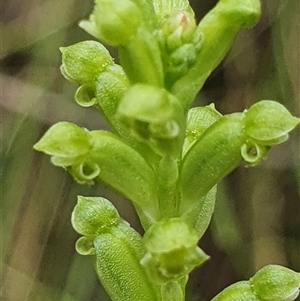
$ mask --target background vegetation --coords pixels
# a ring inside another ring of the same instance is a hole
[[[77,106],[73,100],[76,85],[64,80],[59,71],[61,57],[58,48],[92,38],[76,26],[78,21],[87,16],[93,7],[93,1],[65,0],[3,0],[1,22],[1,110],[2,128],[1,135],[1,274],[0,299],[6,301],[88,301],[109,300],[99,284],[92,266],[92,258],[76,255],[74,244],[78,236],[71,227],[70,216],[78,194],[92,196],[101,195],[113,200],[123,217],[141,231],[138,221],[130,204],[105,186],[87,187],[78,185],[62,170],[51,165],[47,156],[33,151],[32,146],[52,123],[64,120],[74,122],[91,129],[108,128],[102,118],[92,109],[84,109]],[[216,212],[210,228],[199,244],[212,257],[203,267],[192,272],[187,301],[208,301],[222,289],[233,282],[248,278],[259,268],[268,263],[278,263],[300,272],[300,129],[296,128],[288,142],[272,149],[267,160],[255,168],[247,169],[241,166],[223,181],[219,188]],[[298,0],[263,0],[263,15],[259,23],[253,29],[240,32],[225,60],[213,73],[198,96],[195,105],[202,105],[215,102],[217,109],[224,113],[243,110],[257,100],[274,99],[284,104],[294,114],[300,117],[300,73],[299,64],[300,22],[299,18],[300,4]],[[217,2],[210,0],[200,1],[194,0],[192,4],[199,20]]]

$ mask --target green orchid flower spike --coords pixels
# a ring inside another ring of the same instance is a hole
[[[76,249],[79,254],[93,256],[97,274],[112,301],[184,301],[186,284],[191,271],[204,263],[209,257],[197,244],[209,225],[215,206],[217,183],[243,162],[249,167],[259,164],[267,155],[270,148],[287,140],[290,132],[300,123],[300,119],[292,116],[284,106],[272,100],[258,101],[242,112],[221,115],[212,104],[202,107],[188,108],[210,74],[225,56],[239,30],[255,25],[260,16],[260,1],[221,0],[197,25],[194,12],[187,0],[96,0],[94,9],[88,20],[80,21],[80,26],[99,41],[87,41],[60,48],[62,55],[61,72],[66,79],[79,84],[74,99],[81,107],[94,107],[106,120],[112,131],[89,130],[69,122],[63,121],[53,125],[35,145],[34,149],[50,155],[52,164],[63,168],[80,184],[92,185],[99,182],[107,184],[133,203],[145,232],[143,237],[122,218],[112,203],[105,198],[80,196],[72,214],[72,226],[81,236],[76,243]],[[299,273],[277,265],[270,265],[261,269],[248,281],[242,281],[231,285],[211,301],[293,301],[299,294],[300,280]],[[120,64],[116,64],[103,43],[116,47]]]

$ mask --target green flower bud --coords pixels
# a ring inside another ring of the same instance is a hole
[[[268,265],[257,272],[250,280],[251,287],[252,289],[258,297],[260,301],[292,301],[296,299],[299,295],[300,281],[300,274],[293,271],[287,268],[277,265]]]
[[[91,147],[92,143],[92,139],[88,131],[74,124],[67,122],[59,122],[51,127],[38,142],[34,145],[34,149],[45,153],[52,156],[51,160],[54,165],[65,167],[66,166],[74,165],[82,163],[85,157],[88,153]]]
[[[195,48],[193,44],[185,44],[175,50],[171,53],[169,54],[168,59],[166,63],[165,70],[165,86],[170,87],[177,79],[186,74],[190,67],[195,63],[196,59],[196,52]]]
[[[66,47],[59,47],[62,54],[62,61],[61,72],[68,80],[72,80],[80,84],[89,83],[93,82],[98,75],[105,70],[107,66],[113,64],[113,60],[108,51],[103,45],[97,42],[93,41],[85,41]]]
[[[288,139],[288,134],[296,125],[300,123],[300,118],[293,117],[290,113],[284,106],[277,102],[268,100],[262,100],[252,105],[249,109],[245,111],[245,117],[243,121],[246,133],[255,141],[261,144],[266,145],[273,145],[281,143]]]
[[[163,284],[172,281],[176,281],[185,276],[195,267],[200,265],[209,258],[197,245],[198,239],[196,232],[187,226],[187,225],[181,218],[173,218],[171,219],[163,220],[151,226],[145,234],[143,238],[143,243],[147,251],[146,255],[141,259],[141,264],[145,267],[153,281],[159,284]]]
[[[119,1],[111,0],[96,0],[96,6],[93,13],[95,22],[99,33],[99,35],[104,42],[116,46],[125,44],[135,36],[142,22],[142,14],[139,8],[133,1],[129,0],[123,0]]]
[[[201,42],[201,36],[196,31],[197,26],[192,12],[184,11],[180,10],[175,12],[164,21],[161,28],[158,33],[160,45],[163,55],[163,60],[165,72],[165,85],[170,88],[174,82],[179,78],[185,75],[196,61],[197,52],[199,49]]]
[[[196,24],[194,14],[186,11],[178,11],[173,14],[163,23],[162,28],[162,32],[166,39],[166,46],[169,51],[173,50],[179,47],[185,43],[190,43],[193,39],[196,28]]]
[[[128,90],[121,102],[118,108],[118,112],[125,122],[129,123],[132,128],[140,135],[145,138],[148,138],[151,134],[156,137],[163,138],[175,138],[179,133],[179,126],[177,122],[174,101],[171,95],[164,89],[149,85],[137,84]]]
[[[181,102],[186,109],[194,99],[196,95],[201,88],[208,77],[225,56],[233,42],[237,33],[242,27],[253,25],[257,20],[260,14],[260,0],[249,0],[245,1],[237,0],[221,0],[200,22],[195,33],[200,41],[199,49],[197,53],[197,59],[194,65],[189,69],[187,73],[176,81],[169,89]]]
[[[250,285],[249,281],[242,281],[235,283],[224,289],[224,290],[211,300],[212,301],[261,301],[253,292]]]
[[[73,228],[80,234],[86,236],[90,236],[94,237],[102,233],[108,232],[112,227],[117,226],[120,222],[120,217],[116,209],[111,202],[104,198],[100,197],[90,197],[78,196],[77,204],[72,212],[72,216],[71,220]]]

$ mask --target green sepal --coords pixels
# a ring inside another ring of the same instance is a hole
[[[92,131],[91,133],[93,144],[88,157],[90,161],[98,165],[101,171],[98,178],[107,184],[113,187],[130,200],[144,210],[148,212],[148,216],[151,216],[155,220],[159,217],[156,187],[157,187],[155,174],[153,170],[139,153],[125,143],[119,138],[113,134],[105,131]]]
[[[62,61],[61,72],[68,80],[72,80],[80,84],[92,83],[97,76],[106,69],[107,66],[113,64],[113,60],[108,51],[103,45],[98,42],[94,41],[85,41],[66,47],[59,47],[62,54]]]
[[[175,116],[174,109],[171,104],[167,90],[148,85],[140,84],[136,84],[128,90],[125,96],[122,100],[118,109],[118,113],[123,116],[129,118],[143,122],[148,123],[165,123]]]
[[[218,112],[215,107],[213,103],[203,107],[196,107],[192,108],[188,111],[187,122],[186,133],[184,142],[183,147],[183,157],[190,147],[196,142],[206,129],[210,126],[222,116],[222,114]]]
[[[244,132],[242,121],[243,117],[243,113],[233,113],[233,114],[222,116],[209,127],[204,132],[189,150],[183,158],[180,170],[179,185],[181,199],[180,210],[181,215],[188,211],[218,183],[221,179],[235,168],[242,162],[241,147],[246,142],[247,138]]]
[[[263,100],[256,103],[249,108],[245,113],[245,117],[243,122],[247,135],[260,144],[265,145],[274,145],[282,143],[288,139],[288,134],[296,125],[300,123],[300,118],[293,117],[290,113],[284,106],[277,102],[268,100]]]
[[[71,220],[73,228],[80,234],[86,236],[90,237],[94,237],[102,233],[109,232],[111,228],[119,225],[120,221],[120,217],[116,209],[111,202],[104,198],[100,197],[90,197],[78,196],[77,200],[77,204],[73,210]]]
[[[288,268],[277,265],[268,265],[259,270],[250,280],[250,284],[253,291],[258,297],[260,301],[292,301],[296,299],[299,295],[300,283],[300,274]]]
[[[148,251],[141,261],[141,263],[146,269],[152,281],[160,285],[173,281],[177,281],[188,275],[188,273],[196,267],[204,263],[209,257],[197,246],[198,238],[197,233],[192,229],[180,218],[173,218],[169,219],[164,219],[154,224],[148,229],[143,238],[143,244]]]
[[[117,108],[120,101],[129,87],[129,82],[122,67],[119,65],[115,64],[108,67],[106,71],[100,74],[97,78],[95,85],[97,104],[102,111],[106,119],[114,126]]]
[[[96,97],[95,106],[103,115],[107,121],[114,131],[118,133],[120,136],[127,137],[129,136],[127,128],[123,126],[116,116],[117,109],[120,101],[129,87],[129,83],[123,69],[120,65],[115,64],[106,69],[106,71],[100,74],[95,82],[95,93]]]
[[[242,281],[235,283],[226,288],[211,300],[212,301],[262,301],[255,295],[251,289],[251,287],[249,281]]]
[[[96,254],[95,267],[96,271],[103,286],[109,295],[112,301],[122,301],[126,300],[135,301],[160,301],[159,291],[159,287],[153,284],[139,262],[142,254],[141,236],[132,228],[123,224],[119,227],[115,227],[108,233],[104,233],[96,237],[94,241],[94,245]]]
[[[59,122],[51,127],[38,142],[34,145],[34,149],[45,153],[52,156],[52,164],[63,167],[82,163],[85,157],[91,149],[92,142],[92,138],[87,130],[76,125],[68,122]]]
[[[95,255],[95,269],[105,289],[113,301],[133,300],[161,301],[159,287],[152,283],[144,269],[141,266],[139,262],[145,253],[142,243],[140,234],[131,227],[127,222],[120,218],[119,214],[110,201],[100,197],[88,197],[78,196],[78,202],[73,211],[71,221],[74,228],[78,233],[85,236],[78,239],[75,246],[78,253],[82,255]]]
[[[127,142],[131,147],[135,149],[142,154],[146,158],[148,162],[153,162],[157,160],[155,154],[151,148],[140,140],[128,129],[128,127],[121,122],[117,113],[118,107],[121,100],[129,87],[129,82],[123,69],[120,65],[115,64],[108,67],[105,72],[101,73],[97,79],[95,83],[95,90],[96,98],[95,107],[100,110],[103,115],[113,130],[115,132]]]
[[[148,85],[138,84],[129,89],[120,103],[118,111],[121,120],[135,133],[142,139],[149,142],[153,149],[164,156],[167,152],[172,156],[177,157],[181,150],[181,145],[183,137],[184,118],[181,106],[176,98],[164,89]]]

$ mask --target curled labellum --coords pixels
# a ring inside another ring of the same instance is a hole
[[[92,185],[94,184],[94,179],[97,178],[101,171],[99,166],[95,163],[90,161],[89,159],[85,159],[85,160],[78,164],[74,164],[70,166],[67,166],[66,169],[69,173],[79,184],[83,184]]]
[[[76,91],[75,96],[75,100],[80,106],[85,107],[89,107],[95,105],[95,104],[97,101],[96,97],[95,96],[95,92],[94,85],[81,85]]]

